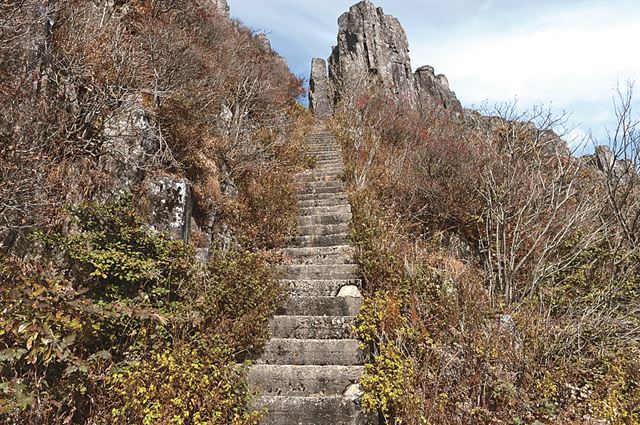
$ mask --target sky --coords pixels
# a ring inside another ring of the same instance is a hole
[[[447,76],[450,86],[465,107],[477,109],[505,102],[517,101],[520,108],[527,109],[535,105],[543,105],[558,114],[568,112],[571,132],[567,137],[569,144],[577,143],[583,135],[590,133],[601,143],[606,141],[605,125],[610,128],[614,125],[613,102],[616,87],[630,80],[636,81],[636,114],[640,108],[640,0],[601,0],[597,1],[563,0],[373,0],[374,4],[400,20],[408,36],[413,70],[423,65],[430,65]],[[254,29],[268,34],[274,49],[286,59],[293,73],[308,78],[312,57],[328,58],[337,36],[337,18],[357,0],[229,0],[232,15]]]

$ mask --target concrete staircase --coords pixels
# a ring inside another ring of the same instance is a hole
[[[336,425],[375,424],[377,420],[358,409],[359,388],[357,382],[363,371],[364,356],[352,334],[352,327],[361,303],[360,284],[350,241],[349,226],[351,210],[343,185],[339,178],[343,165],[340,147],[322,124],[318,122],[308,139],[309,152],[316,157],[317,165],[313,170],[298,175],[298,197],[301,209],[299,220],[299,234],[285,251],[293,260],[286,268],[285,286],[289,289],[290,297],[270,323],[272,338],[268,343],[263,354],[249,372],[249,381],[262,395],[257,404],[258,408],[267,407],[268,413],[262,424],[268,425]]]

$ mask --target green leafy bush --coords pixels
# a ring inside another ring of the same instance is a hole
[[[282,297],[276,271],[277,258],[264,253],[241,250],[214,252],[208,265],[196,261],[192,248],[150,229],[136,213],[129,199],[111,203],[88,204],[71,208],[70,233],[38,234],[43,254],[30,260],[7,256],[0,261],[0,417],[9,422],[34,423],[83,423],[107,415],[119,423],[184,423],[237,424],[254,423],[257,416],[248,412],[249,393],[237,361],[259,349],[266,337],[266,321]],[[141,395],[131,400],[130,393]]]

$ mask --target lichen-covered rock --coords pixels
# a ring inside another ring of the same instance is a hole
[[[148,112],[143,105],[141,97],[137,96],[130,96],[123,100],[121,107],[105,122],[103,130],[103,141],[100,159],[100,165],[102,169],[118,180],[122,188],[131,189],[144,178],[144,170],[151,158],[158,153],[160,147],[158,134]]]
[[[190,183],[186,180],[169,176],[164,176],[148,182],[146,195],[150,210],[149,217],[152,228],[161,232],[167,232],[171,235],[186,242],[188,241],[190,231],[193,202]]]
[[[332,104],[331,97],[327,75],[327,66],[325,60],[318,58],[314,58],[312,61],[311,72],[309,83],[309,106],[311,111],[318,117],[322,119],[331,116],[332,112]]]

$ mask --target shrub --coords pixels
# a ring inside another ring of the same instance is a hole
[[[125,422],[163,421],[179,423],[253,423],[255,416],[246,412],[249,394],[236,361],[255,353],[266,339],[266,323],[281,297],[275,264],[279,259],[263,253],[238,250],[213,253],[211,261],[205,265],[197,262],[191,248],[154,231],[136,214],[129,199],[109,203],[89,204],[71,208],[70,233],[39,234],[37,238],[42,241],[42,254],[30,260],[5,255],[0,264],[1,299],[3,308],[0,312],[0,414],[6,421],[36,423],[91,422],[113,410],[114,420]],[[125,393],[146,390],[145,396],[132,401]],[[210,380],[195,381],[206,375]]]

